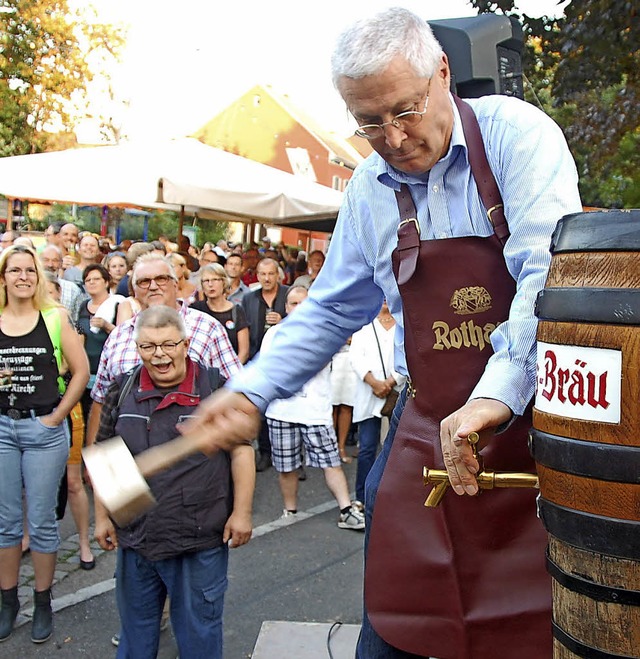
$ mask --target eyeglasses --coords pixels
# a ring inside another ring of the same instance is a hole
[[[28,277],[32,277],[37,276],[37,270],[34,268],[28,268],[24,269],[14,267],[6,269],[4,274],[14,277],[19,277],[23,274]]]
[[[168,275],[160,275],[150,278],[142,278],[135,281],[134,285],[142,289],[148,289],[153,281],[158,287],[162,288],[166,286],[169,281],[175,281],[175,279]]]
[[[416,127],[420,122],[427,109],[429,98],[429,91],[428,89],[423,111],[408,111],[397,114],[391,121],[378,124],[370,124],[360,125],[355,131],[356,136],[370,140],[375,140],[385,135],[385,126],[393,126],[398,129],[405,131],[408,128]]]
[[[137,343],[140,353],[147,355],[153,355],[158,348],[164,353],[168,355],[175,353],[178,346],[184,342],[184,338],[177,342],[171,341],[166,341],[160,344],[152,343]]]
[[[214,282],[221,282],[226,281],[222,278],[216,277],[217,278],[204,279],[200,280],[203,285],[209,285],[213,283]]]
[[[96,277],[98,278],[88,278],[84,280],[85,285],[86,284],[92,284],[102,282],[106,282],[106,280],[101,277]]]

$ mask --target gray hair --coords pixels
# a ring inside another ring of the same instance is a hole
[[[145,328],[149,328],[158,329],[168,327],[173,327],[179,330],[181,339],[187,338],[185,323],[178,311],[167,306],[163,305],[154,305],[140,312],[136,317],[133,334],[133,339],[137,342],[139,338],[140,331]]]
[[[433,76],[442,57],[443,51],[426,20],[402,7],[392,7],[370,17],[360,19],[344,30],[337,40],[331,60],[332,78],[335,87],[339,90],[339,82],[342,77],[357,79],[382,73],[396,57],[400,56],[408,62],[419,77],[429,78]]]
[[[174,267],[170,260],[167,256],[161,256],[149,253],[146,253],[138,257],[133,266],[131,280],[132,285],[135,286],[137,280],[136,273],[137,269],[142,265],[154,262],[160,262],[166,264],[169,270],[169,274],[172,279],[177,282],[178,280]]]
[[[33,242],[30,237],[24,236],[19,236],[14,239],[14,245],[22,245],[32,248],[30,249],[35,249],[35,247]]]
[[[58,277],[55,273],[48,271],[44,271],[44,275],[47,281],[51,283],[55,286],[56,290],[59,291],[61,290],[61,285]]]
[[[50,244],[46,244],[42,250],[41,250],[40,254],[41,256],[44,252],[51,251],[55,251],[57,255],[61,260],[63,256],[62,250],[58,247],[56,245]]]
[[[309,291],[309,287],[299,284],[294,284],[287,290],[285,301],[288,302],[291,294],[292,293],[297,290],[302,290],[305,292],[305,296],[308,296]]]

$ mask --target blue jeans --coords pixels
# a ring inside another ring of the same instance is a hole
[[[364,546],[365,558],[366,563],[368,544],[375,499],[391,449],[400,418],[406,402],[406,386],[400,395],[390,421],[390,427],[382,449],[367,476],[365,486],[365,508],[366,522]],[[366,605],[363,605],[363,620],[356,650],[356,659],[412,659],[419,656],[396,649],[384,641],[375,631],[371,625],[367,614]]]
[[[355,490],[356,499],[364,503],[365,497],[365,482],[370,471],[375,461],[378,446],[380,442],[381,418],[375,416],[359,422],[358,427],[358,435],[359,441]]]
[[[65,469],[69,451],[69,435],[66,421],[54,428],[44,426],[38,417],[14,420],[4,415],[0,415],[0,548],[9,548],[20,544],[23,534],[23,501],[22,492],[24,486],[31,550],[43,553],[55,553],[60,544],[56,518],[56,509],[59,486]]]
[[[121,623],[121,634],[117,654],[117,659],[155,659],[158,651],[161,617],[166,594],[170,596],[170,617],[180,656],[189,659],[222,659],[223,636],[222,629],[222,619],[224,596],[227,586],[228,547],[224,545],[217,548],[182,554],[173,558],[153,561],[145,558],[135,550],[119,548],[116,572],[116,595]]]

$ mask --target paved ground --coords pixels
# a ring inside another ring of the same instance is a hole
[[[254,537],[248,545],[231,552],[229,575],[230,583],[225,605],[225,659],[241,659],[251,657],[264,621],[289,621],[305,623],[326,623],[325,627],[299,626],[306,636],[312,630],[313,643],[321,643],[322,656],[329,657],[325,635],[334,621],[357,626],[344,629],[343,636],[350,634],[347,645],[351,646],[361,619],[362,559],[363,533],[337,529],[337,510],[319,470],[308,470],[308,480],[300,484],[300,513],[294,523],[280,519],[281,505],[275,472],[270,469],[258,475],[254,517]],[[100,659],[115,656],[115,649],[109,641],[119,624],[113,589],[114,555],[94,548],[97,561],[96,569],[88,572],[79,569],[77,538],[69,511],[61,524],[61,535],[64,539],[60,552],[54,588],[55,628],[53,639],[39,647],[30,642],[31,591],[33,575],[29,555],[25,556],[21,570],[20,595],[23,604],[18,621],[19,627],[10,639],[0,645],[0,658],[27,657],[44,658],[85,656]],[[300,655],[294,648],[299,641],[298,626],[285,628],[284,638],[291,634],[291,654],[280,654],[281,659],[317,656],[310,651]],[[171,631],[162,634],[159,659],[173,659],[177,654]],[[267,625],[261,640],[259,657],[269,658],[269,644],[275,646],[274,626]],[[355,479],[355,462],[344,467],[352,487]],[[332,639],[334,657],[341,659],[340,646],[343,641]]]

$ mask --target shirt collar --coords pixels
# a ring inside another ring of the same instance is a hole
[[[190,394],[195,391],[195,378],[197,374],[195,365],[187,355],[187,370],[185,378],[180,384],[175,391],[178,393],[183,393]],[[152,381],[148,371],[143,364],[140,374],[140,382],[138,391],[141,393],[146,393],[157,389],[156,385]]]

